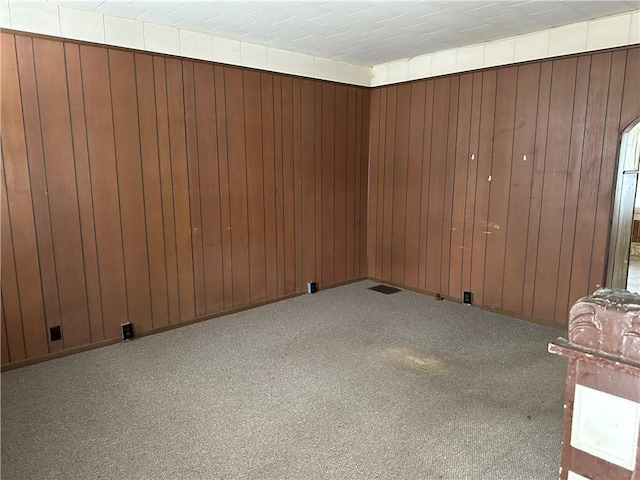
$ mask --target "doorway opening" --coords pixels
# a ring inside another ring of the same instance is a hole
[[[640,164],[640,118],[638,118],[623,132],[619,153],[618,169],[611,227],[610,247],[607,271],[606,286],[610,288],[625,288],[631,291],[640,293],[640,198],[638,180]]]

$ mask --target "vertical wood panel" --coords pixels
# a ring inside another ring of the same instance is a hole
[[[250,297],[250,302],[257,302],[264,301],[266,297],[265,240],[264,199],[264,182],[262,150],[263,152],[261,102],[260,73],[256,71],[245,71],[243,75],[244,93],[246,148],[247,198],[249,238]]]
[[[313,281],[316,275],[315,266],[315,230],[316,226],[315,211],[315,128],[315,97],[314,82],[310,80],[301,80],[301,87],[301,160],[301,181],[302,195],[300,208],[302,216],[302,257],[303,261],[302,282]],[[269,192],[270,198],[275,199],[274,188],[270,187],[264,191]],[[274,232],[273,253],[267,255],[275,259],[275,229]],[[275,213],[275,208],[267,210]],[[275,273],[273,266],[271,270]],[[275,215],[273,221],[275,222]]]
[[[175,221],[175,229],[178,275],[178,286],[180,313],[180,322],[193,318],[195,314],[195,299],[193,265],[193,254],[191,240],[191,222],[189,184],[189,174],[186,156],[186,140],[184,98],[184,85],[182,65],[182,61],[170,58],[165,61],[166,68],[167,90],[167,105],[169,129],[169,141],[172,175],[172,186]]]
[[[502,291],[508,215],[511,187],[511,175],[513,148],[513,138],[515,107],[516,103],[517,67],[498,70],[497,83],[497,89],[500,94],[496,97],[494,139],[489,196],[488,231],[485,264],[484,293],[484,304],[493,307],[501,308],[502,304]]]
[[[363,276],[367,274],[367,237],[368,229],[366,219],[368,205],[369,183],[368,185],[369,159],[369,150],[370,112],[370,108],[371,98],[369,89],[358,89],[358,102],[359,138],[360,138],[358,155],[359,161],[360,183],[360,190],[358,210],[358,215],[356,219],[356,224],[359,225],[359,238],[357,244],[359,251],[359,269],[358,276]]]
[[[367,221],[368,225],[367,246],[367,274],[373,277],[377,277],[377,235],[378,227],[377,223],[378,213],[378,198],[380,191],[378,187],[379,168],[378,170],[380,152],[379,147],[380,141],[381,101],[382,89],[375,89],[371,94],[371,116],[369,170],[369,187]]]
[[[149,269],[148,273],[151,299],[152,327],[157,327],[168,323],[167,281],[165,247],[163,239],[164,233],[159,158],[158,138],[153,61],[152,57],[148,55],[135,54],[138,107],[138,117],[140,136],[144,203],[147,233],[147,248],[149,263]]]
[[[300,78],[293,78],[293,119],[294,139],[293,143],[294,147],[293,152],[293,189],[294,199],[293,208],[294,214],[293,218],[294,224],[294,292],[299,292],[303,291],[302,282],[302,214],[301,204],[302,200],[301,181],[301,153],[302,149],[301,140],[301,82]]]
[[[8,192],[10,210],[16,202],[27,202],[31,200],[35,229],[36,248],[46,323],[46,327],[61,326],[60,307],[50,210],[43,148],[32,38],[17,36],[15,40],[18,77],[9,76],[19,80],[20,84],[15,86],[14,94],[3,95],[3,104],[21,98],[24,127],[24,138],[26,142],[26,153],[15,155],[6,151],[7,165],[5,170]],[[15,250],[18,281],[22,285],[21,276],[28,272],[34,277],[33,266],[23,265],[23,262],[31,263],[37,257],[33,256],[33,248],[23,251],[28,246],[20,241],[16,241]],[[25,221],[25,228],[16,226],[18,235],[25,234],[27,241],[32,239],[31,224],[27,207],[19,206],[16,212],[15,221]],[[31,303],[31,296],[36,303],[39,289],[37,283],[24,282],[22,300]],[[25,328],[27,356],[31,357],[29,342],[32,338],[27,331],[37,326],[26,323]],[[64,346],[64,336],[62,341],[49,342],[48,348],[49,352],[61,350]],[[36,321],[36,317],[23,310],[25,322]],[[11,194],[15,186],[20,186],[26,196]],[[35,344],[33,355],[45,353],[41,345]],[[12,139],[21,137],[19,133],[13,134],[9,129],[6,135]],[[20,105],[9,103],[8,110],[18,109]],[[9,51],[3,50],[3,56],[8,55],[9,60],[14,55]],[[5,137],[5,118],[3,114],[3,142]],[[33,308],[25,303],[24,308],[28,309]],[[34,341],[38,342],[38,336],[33,336]]]
[[[26,348],[19,292],[18,287],[12,231],[8,206],[6,178],[2,168],[2,193],[0,214],[1,228],[0,260],[2,264],[0,280],[2,284],[2,298],[3,320],[5,328],[1,334],[6,337],[11,361],[19,361],[25,359],[28,353]],[[28,352],[42,355],[44,352]]]
[[[407,192],[406,197],[406,218],[404,272],[403,284],[419,286],[419,260],[421,256],[419,251],[420,237],[421,201],[421,186],[423,163],[424,117],[424,110],[426,90],[426,82],[411,83],[411,98],[408,134]]]
[[[522,313],[531,316],[533,312],[533,305],[535,293],[535,280],[537,261],[539,253],[538,243],[543,186],[545,177],[546,151],[548,131],[551,84],[553,62],[549,61],[541,64],[540,78],[538,88],[538,108],[536,122],[536,131],[533,161],[533,167],[527,239],[526,258],[524,270]]]
[[[489,192],[491,184],[488,180],[492,170],[493,136],[495,117],[495,104],[497,93],[497,74],[495,70],[483,72],[479,143],[477,158],[477,175],[473,232],[473,246],[471,262],[471,290],[474,294],[476,303],[484,304],[484,283],[487,237],[490,231],[488,225],[489,201]]]
[[[120,324],[128,320],[127,303],[127,293],[125,285],[124,258],[122,243],[122,229],[115,156],[113,123],[107,50],[99,47],[80,46],[83,77],[87,137],[96,230],[96,234],[105,338],[116,338],[120,336]]]
[[[448,140],[450,91],[451,85],[450,78],[435,79],[434,90],[432,128],[432,138],[429,162],[429,179],[427,229],[426,289],[432,292],[440,292],[441,282],[442,249],[445,203],[445,187],[447,168],[446,164]]]
[[[411,84],[405,84],[398,87],[395,137],[394,141],[396,148],[393,166],[393,181],[391,201],[392,212],[391,243],[391,269],[390,274],[392,282],[403,284],[405,275],[405,244],[407,208],[408,156],[409,147],[408,142],[411,100]]]
[[[283,217],[284,289],[285,294],[293,293],[295,289],[295,197],[294,184],[295,180],[294,171],[294,113],[293,102],[294,98],[293,87],[293,81],[291,77],[282,77],[282,171]]]
[[[426,86],[423,139],[423,143],[421,161],[421,169],[422,173],[421,180],[420,212],[419,235],[419,245],[418,268],[419,280],[418,287],[422,289],[426,289],[427,275],[427,242],[429,230],[428,225],[430,185],[431,165],[431,152],[433,132],[433,109],[435,97],[435,80],[428,80]]]
[[[315,281],[321,282],[322,272],[322,173],[322,148],[323,144],[322,135],[322,116],[323,112],[322,93],[322,83],[318,82],[314,82],[314,123],[315,127],[314,132],[314,203],[315,207],[314,214],[315,226],[314,249],[315,250],[314,277]]]
[[[356,155],[356,144],[360,142],[360,138],[356,123],[358,113],[357,102],[357,88],[348,86],[347,93],[346,111],[347,117],[345,135],[345,167],[346,171],[345,182],[345,250],[346,254],[345,263],[344,278],[349,279],[354,278],[354,268],[356,264],[358,253],[355,245],[356,239],[356,235],[359,225],[356,221],[356,205],[360,202],[358,197],[360,177],[358,169],[360,165],[359,159]]]
[[[538,100],[538,86],[540,79],[540,64],[530,64],[518,68],[517,89],[517,97],[515,101],[515,113],[514,126],[511,181],[511,189],[509,199],[504,264],[504,279],[502,283],[502,308],[508,311],[519,312],[522,306],[523,266],[526,262],[527,230],[529,221],[531,186],[534,161],[534,150],[536,119]]]
[[[117,176],[120,201],[126,284],[129,317],[139,331],[144,332],[152,328],[149,268],[147,249],[147,237],[140,148],[140,135],[138,122],[137,99],[134,58],[132,53],[115,50],[109,50],[109,62],[111,74],[111,83]]]
[[[194,76],[196,131],[198,150],[199,178],[199,185],[202,225],[202,251],[205,309],[206,313],[218,312],[224,310],[224,292],[221,208],[220,153],[218,148],[219,140],[217,125],[215,95],[214,70],[212,66],[197,62],[194,66]]]
[[[350,258],[346,251],[346,194],[347,188],[346,175],[347,121],[348,87],[339,84],[335,89],[335,116],[334,125],[335,133],[334,148],[332,153],[334,162],[334,205],[333,220],[334,228],[333,249],[334,253],[333,276],[335,282],[341,282],[345,280],[345,263]]]
[[[600,169],[600,180],[598,188],[598,200],[595,220],[596,224],[590,262],[591,267],[589,279],[589,291],[595,290],[599,286],[604,285],[606,268],[606,256],[601,253],[606,251],[610,225],[611,213],[617,158],[617,154],[620,138],[619,131],[627,125],[620,126],[620,121],[624,83],[626,55],[626,51],[617,51],[612,53],[611,71],[608,95],[602,158]]]
[[[160,176],[160,185],[162,200],[162,208],[164,232],[164,246],[167,284],[168,324],[179,322],[180,314],[180,304],[178,289],[178,272],[176,250],[175,216],[174,209],[171,158],[170,153],[169,130],[167,103],[167,87],[165,62],[163,58],[153,57],[154,68],[155,94],[157,121],[157,135]]]
[[[385,132],[386,137],[384,153],[384,160],[383,167],[380,173],[383,175],[383,187],[382,204],[380,205],[382,216],[382,221],[380,225],[382,229],[381,240],[381,278],[391,278],[391,273],[393,221],[394,169],[396,153],[396,129],[398,104],[397,100],[398,86],[392,86],[387,89],[386,125]]]
[[[67,73],[67,83],[69,95],[69,104],[77,185],[77,190],[79,209],[79,218],[81,229],[84,272],[84,279],[86,287],[89,319],[90,342],[104,340],[104,335],[102,315],[102,303],[99,278],[92,193],[87,143],[83,87],[82,82],[82,68],[80,60],[80,51],[78,45],[70,44],[65,44],[65,53]]]
[[[44,354],[48,352],[46,329],[37,241],[32,200],[33,192],[29,177],[28,156],[28,146],[25,142],[25,132],[26,124],[20,103],[21,97],[14,39],[3,33],[1,37],[1,57],[0,94],[2,98],[0,113],[2,120],[2,179],[0,186],[2,193],[2,250],[1,261],[2,267],[1,284],[8,349],[11,353],[11,361]]]
[[[284,214],[283,170],[283,103],[282,76],[274,76],[274,108],[275,136],[274,144],[275,156],[275,200],[276,204],[275,208],[276,226],[276,264],[278,295],[284,295],[285,291],[285,280],[284,265],[285,261],[284,226],[285,221]]]
[[[462,294],[462,276],[463,254],[466,247],[465,242],[465,227],[467,190],[468,184],[467,179],[468,173],[475,161],[469,160],[469,144],[471,116],[471,107],[473,91],[473,74],[467,74],[460,77],[458,101],[457,128],[455,150],[455,156],[449,160],[455,163],[453,193],[453,199],[451,219],[450,243],[451,247],[450,255],[449,280],[447,291],[450,296],[461,298]]]
[[[275,147],[275,129],[274,108],[273,75],[264,73],[261,76],[262,122],[264,180],[264,202],[265,224],[266,294],[267,298],[277,298],[278,294],[277,264],[276,217],[276,204]],[[311,164],[310,172],[306,172],[303,166],[303,181],[309,178],[305,175],[310,173],[313,180],[313,168]],[[303,204],[302,208],[309,206],[309,213],[313,212],[314,207],[312,201],[307,204]],[[307,256],[313,252],[313,244],[308,251]],[[308,228],[303,232],[308,234]],[[307,222],[310,220],[303,215]]]
[[[478,154],[480,131],[480,120],[483,84],[483,75],[480,71],[473,74],[473,87],[471,111],[468,153],[469,160],[467,178],[465,211],[462,260],[461,287],[462,291],[472,291],[471,284],[471,275],[475,236],[474,227],[474,222],[476,211],[476,190],[479,178],[478,175]]]
[[[322,218],[321,229],[322,268],[321,273],[321,284],[331,284],[334,280],[334,260],[335,256],[334,245],[334,219],[335,193],[335,161],[334,157],[335,141],[335,86],[328,83],[322,83],[322,114],[321,133],[322,137],[321,180],[322,195],[321,214]]]
[[[243,82],[243,71],[236,68],[224,68],[225,82],[226,109],[229,175],[231,238],[231,263],[233,271],[233,291],[234,307],[244,306],[250,303],[249,246],[247,208],[247,179],[245,145]]]
[[[38,93],[39,114],[41,122],[43,147],[54,248],[57,278],[64,343],[67,348],[86,344],[91,341],[89,323],[79,218],[79,208],[71,132],[69,101],[67,89],[65,61],[63,44],[57,41],[34,39],[33,45]]]
[[[578,194],[582,154],[583,156],[584,132],[591,58],[587,56],[578,59],[576,82],[573,105],[572,129],[570,138],[569,157],[567,174],[563,217],[562,236],[558,272],[558,283],[556,295],[555,316],[556,323],[561,326],[565,326],[568,318],[569,308],[569,296],[573,250],[575,242],[575,228],[578,206]]]
[[[446,164],[443,220],[442,233],[442,243],[440,271],[441,272],[440,287],[439,291],[445,294],[449,295],[449,284],[451,252],[452,215],[455,175],[455,154],[457,127],[459,92],[459,85],[460,77],[456,76],[451,78],[449,102],[449,121],[447,135],[447,148],[445,160]]]
[[[223,291],[224,309],[234,308],[234,290],[232,254],[232,236],[230,202],[230,178],[226,103],[226,83],[224,67],[217,65],[214,68],[216,123],[216,132],[217,138],[219,178],[220,212],[222,252]]]
[[[197,124],[196,101],[194,62],[182,61],[184,88],[184,108],[188,179],[188,186],[190,210],[190,232],[191,240],[194,298],[195,316],[201,316],[206,313],[205,286],[204,282],[203,231],[202,207],[201,203],[200,160]],[[208,131],[205,135],[211,135]]]
[[[557,288],[558,265],[560,254],[560,245],[568,163],[569,145],[573,110],[572,103],[574,97],[577,63],[576,57],[555,61],[553,70],[547,143],[545,173],[541,210],[539,237],[539,250],[544,253],[538,259],[535,288],[536,290],[533,314],[544,318],[553,318],[555,311],[555,295]]]

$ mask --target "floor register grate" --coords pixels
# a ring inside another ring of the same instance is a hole
[[[369,287],[369,289],[375,291],[385,294],[393,294],[402,291],[402,290],[391,286],[381,284],[371,287]]]

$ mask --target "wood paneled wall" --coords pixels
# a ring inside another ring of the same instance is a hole
[[[130,320],[138,333],[303,292],[308,280],[327,286],[366,275],[366,241],[367,169],[370,95],[368,89],[196,61],[4,32],[1,39],[2,151],[2,364],[8,364],[119,337],[121,323]],[[49,327],[61,325],[63,340],[50,342]]]
[[[368,228],[368,275],[400,285],[461,299],[463,291],[473,291],[475,304],[498,309],[552,324],[565,325],[569,305],[604,282],[617,153],[621,132],[640,115],[640,47],[622,49],[499,68],[373,89],[371,98],[370,185]]]

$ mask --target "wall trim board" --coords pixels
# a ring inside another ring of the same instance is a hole
[[[469,45],[449,50],[433,52],[371,66],[337,61],[327,58],[212,36],[199,32],[113,16],[46,2],[5,0],[7,8],[0,11],[0,27],[66,38],[90,41],[100,44],[123,46],[158,53],[170,53],[186,58],[199,59],[275,72],[362,86],[378,86],[502,65],[554,57],[640,43],[640,12],[632,12],[593,19],[474,45]],[[15,12],[11,5],[21,5]]]
[[[230,310],[209,315],[205,315],[188,320],[180,323],[167,325],[148,331],[136,335],[135,339],[170,331],[185,326],[199,323],[254,309],[260,307],[286,300],[306,295],[305,291],[288,294],[278,298],[269,300],[251,305],[235,308]],[[122,342],[120,338],[106,340],[96,343],[83,345],[72,349],[62,350],[39,357],[2,365],[0,371],[3,372],[25,367],[50,360],[56,359],[83,352],[116,344]],[[352,280],[347,280],[319,288],[319,291],[324,291],[365,280],[368,277],[360,277]]]
[[[475,304],[466,306],[469,308],[476,308],[480,310],[489,312],[545,326],[557,329],[560,334],[566,331],[557,325],[546,322],[538,318],[524,315],[496,308],[489,307],[482,305]],[[465,305],[461,299],[449,295],[445,295],[438,293],[404,284],[372,277],[368,277],[369,280],[399,288],[405,290],[425,295],[436,298],[438,295],[445,301],[449,301],[461,305]]]
[[[640,11],[608,16],[562,26],[473,45],[406,58],[372,66],[372,76],[370,86],[381,86],[419,79],[431,78],[449,74],[467,72],[498,66],[503,66],[530,61],[539,61],[577,54],[586,53],[618,47],[629,47],[640,43]]]
[[[370,67],[252,43],[228,39],[190,30],[166,26],[79,9],[66,5],[56,5],[48,2],[9,0],[7,7],[0,12],[0,27],[63,38],[82,40],[109,46],[122,46],[154,53],[172,54],[185,58],[219,62],[223,64],[253,68],[274,72],[361,86],[369,86],[371,77]],[[13,9],[13,5],[19,5],[20,9]]]

